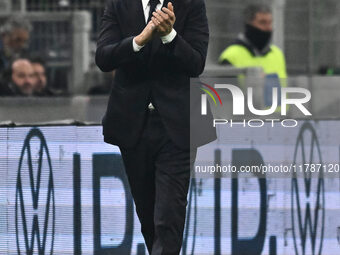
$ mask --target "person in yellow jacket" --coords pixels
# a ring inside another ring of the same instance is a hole
[[[266,109],[272,105],[272,88],[286,87],[287,85],[286,81],[287,77],[285,58],[283,53],[280,48],[272,44],[271,41],[273,30],[273,17],[271,9],[268,5],[262,4],[252,4],[247,6],[244,12],[245,31],[239,35],[235,42],[223,51],[219,58],[219,64],[225,64],[240,68],[255,67],[261,67],[263,70],[266,78],[265,82],[263,102]],[[279,105],[276,110],[278,114],[281,110],[281,103],[280,99],[281,95],[281,90],[278,90],[279,94]],[[243,77],[239,76],[240,87],[242,87],[244,82]]]
[[[224,50],[220,56],[219,61],[220,64],[228,64],[239,68],[252,67],[262,67],[265,74],[270,75],[276,74],[279,79],[286,79],[287,77],[286,67],[284,55],[280,48],[270,43],[273,31],[273,18],[271,9],[268,5],[260,4],[253,4],[246,7],[244,14],[245,18],[245,29],[244,33],[240,34],[234,43]]]

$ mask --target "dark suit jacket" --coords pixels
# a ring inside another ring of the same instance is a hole
[[[132,39],[141,32],[146,25],[141,0],[109,0],[102,19],[101,29],[97,45],[96,62],[99,68],[106,73],[115,69],[116,73],[113,83],[106,113],[103,119],[103,132],[105,141],[126,148],[134,147],[137,143],[142,132],[147,114],[147,107],[151,101],[160,114],[168,134],[175,144],[184,149],[189,148],[190,119],[190,77],[196,77],[201,74],[204,69],[208,46],[209,34],[204,0],[172,0],[176,17],[174,28],[177,32],[176,38],[169,44],[163,44],[159,38],[151,40],[140,52],[133,52]],[[209,142],[215,138],[215,132],[211,136],[206,136],[197,146]],[[164,0],[165,7],[170,0]]]

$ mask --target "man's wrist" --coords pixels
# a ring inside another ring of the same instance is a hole
[[[132,42],[133,46],[133,47],[134,52],[139,52],[145,45],[142,44],[138,39],[138,37],[134,37]]]
[[[176,29],[172,29],[172,30],[168,35],[160,37],[162,41],[163,44],[167,44],[172,42],[176,36],[177,34],[178,33],[174,30]]]

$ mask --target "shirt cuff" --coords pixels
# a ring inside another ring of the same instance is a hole
[[[167,44],[172,42],[173,41],[177,34],[178,33],[174,30],[176,29],[172,29],[172,30],[168,35],[161,37],[161,41],[162,39],[163,44]]]
[[[132,45],[133,43],[133,48],[134,52],[138,52],[145,46],[141,46],[139,45],[135,42],[135,38],[133,38]]]

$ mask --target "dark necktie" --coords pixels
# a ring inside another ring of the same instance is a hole
[[[159,0],[149,0],[150,7],[148,19],[147,23],[149,23],[153,15],[151,14],[156,10],[156,6],[160,3]]]

